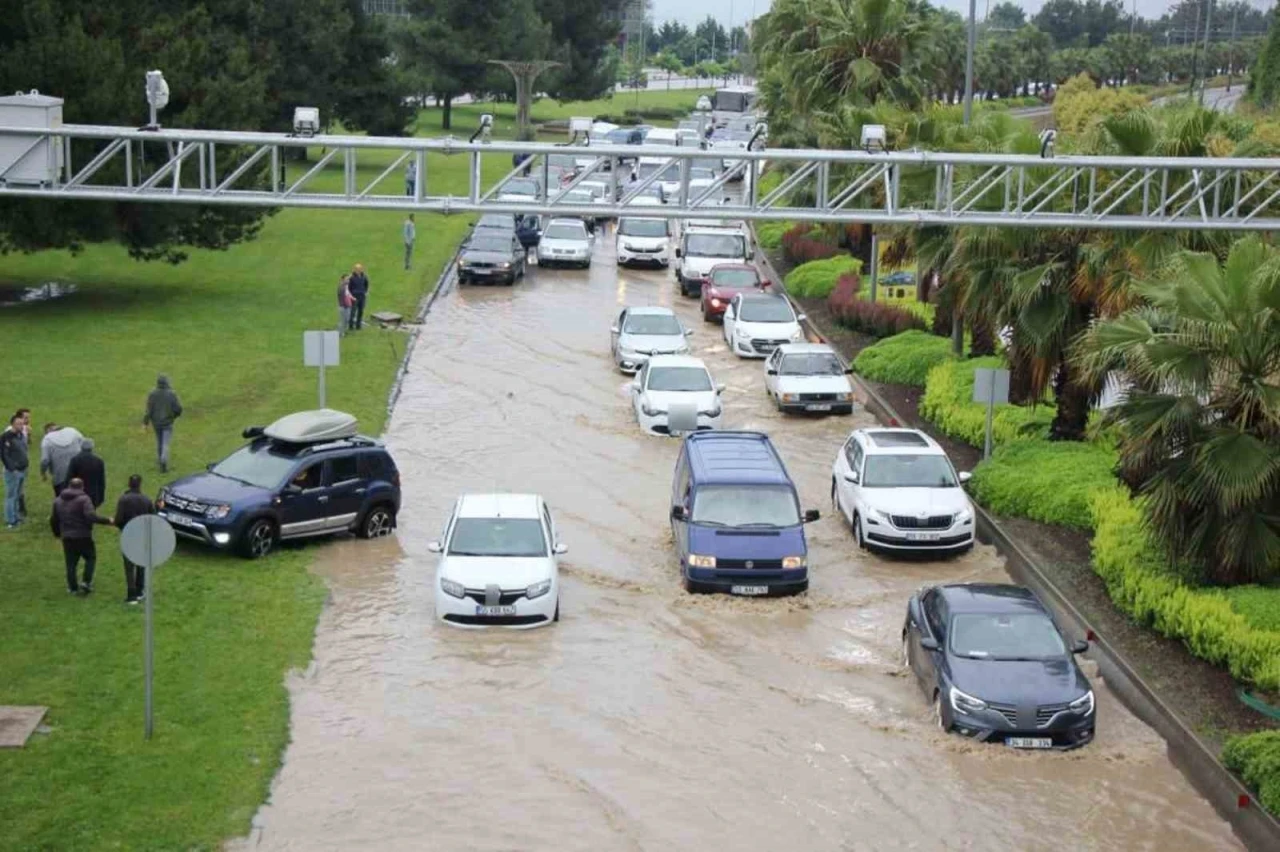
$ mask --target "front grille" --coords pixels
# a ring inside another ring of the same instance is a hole
[[[998,712],[1012,727],[1016,728],[1018,723],[1018,718],[1016,706],[1009,705],[990,703],[987,706],[992,710]]]
[[[762,353],[770,353],[779,346],[789,342],[787,339],[772,340],[760,339],[751,339],[751,345],[756,351]]]
[[[652,430],[656,433],[661,434],[670,434],[670,430],[668,424],[656,424],[652,426]],[[709,425],[697,425],[697,431],[709,431],[713,429],[713,427]]]
[[[636,247],[632,247],[625,250],[635,253],[655,254],[661,252],[663,248]]]
[[[166,508],[172,508],[177,509],[186,513],[197,515],[205,515],[209,509],[209,505],[192,498],[185,497],[170,493],[165,496],[165,500]]]
[[[489,269],[494,268],[495,264],[486,262],[468,262],[465,268],[472,269]]]
[[[502,590],[500,597],[496,604],[503,606],[511,605],[515,603],[526,596],[527,589],[520,589],[518,590]],[[490,605],[486,599],[486,590],[467,589],[464,595],[479,604],[484,605]]]
[[[723,570],[744,570],[777,571],[782,569],[782,561],[777,559],[763,560],[717,559],[716,568]]]
[[[543,615],[491,616],[481,616],[450,614],[445,614],[444,620],[456,623],[470,625],[515,626],[531,625],[548,621],[547,617]]]
[[[923,518],[908,516],[892,515],[891,519],[894,526],[900,529],[948,529],[952,523],[952,515],[936,515]]]
[[[1039,728],[1045,728],[1057,714],[1067,711],[1067,705],[1063,704],[1057,704],[1055,705],[1044,705],[1037,708],[1036,719],[1036,726]]]
[[[800,402],[832,402],[836,401],[837,395],[834,393],[803,393],[799,395]]]

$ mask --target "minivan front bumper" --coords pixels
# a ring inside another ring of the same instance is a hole
[[[808,567],[788,570],[778,569],[761,569],[741,567],[723,569],[719,568],[692,568],[685,565],[684,574],[694,587],[711,592],[733,593],[733,587],[768,587],[768,596],[779,596],[796,594],[808,590]]]

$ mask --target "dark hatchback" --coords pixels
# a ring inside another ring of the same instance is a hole
[[[910,599],[902,635],[905,661],[932,700],[938,727],[981,741],[1002,742],[1012,747],[1039,749],[1070,749],[1092,741],[1096,724],[1095,695],[1073,656],[1088,649],[1084,640],[1068,643],[1041,602],[1025,587],[996,584],[958,584],[924,588]]]

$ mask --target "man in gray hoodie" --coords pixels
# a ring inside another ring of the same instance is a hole
[[[63,427],[53,422],[45,423],[44,430],[45,434],[41,444],[41,455],[40,468],[42,480],[52,477],[55,498],[67,484],[69,467],[72,459],[80,452],[83,435],[73,427]]]
[[[149,425],[154,429],[156,435],[158,463],[161,471],[166,473],[169,460],[169,450],[175,421],[184,412],[176,392],[172,389],[167,375],[160,373],[157,377],[156,386],[148,395],[144,417],[142,422],[144,429]]]

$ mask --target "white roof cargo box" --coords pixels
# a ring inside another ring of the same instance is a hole
[[[57,183],[63,162],[62,139],[15,135],[0,140],[0,182],[9,184],[50,185]],[[18,92],[11,96],[0,97],[0,126],[57,129],[62,127],[63,99],[42,95],[36,89],[26,93]]]
[[[279,419],[266,428],[263,433],[270,438],[289,443],[306,444],[336,440],[355,436],[357,432],[357,418],[347,413],[329,409],[322,409],[310,411],[298,412]]]

